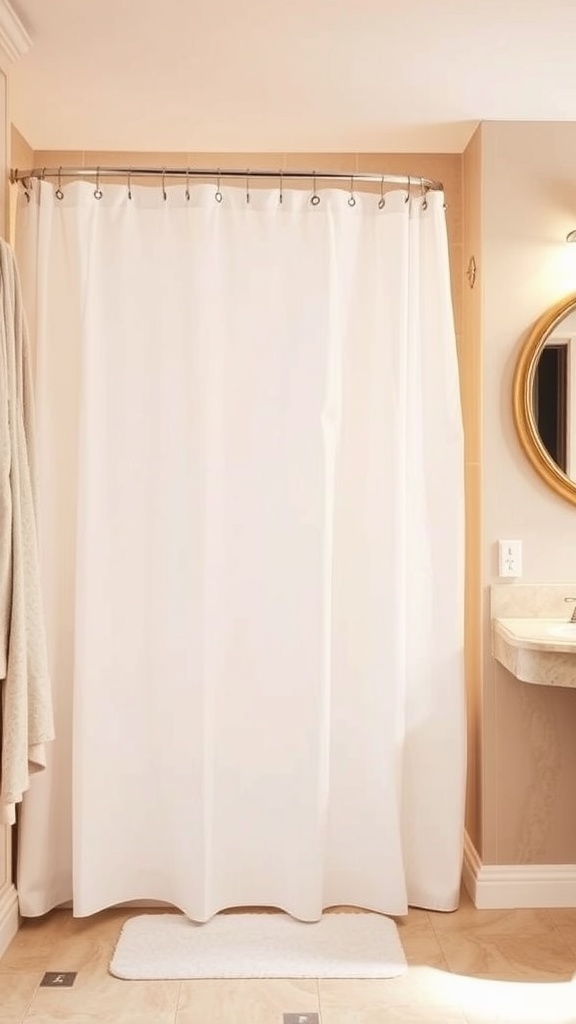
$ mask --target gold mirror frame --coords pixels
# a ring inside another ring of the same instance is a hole
[[[539,434],[534,414],[532,399],[536,367],[542,348],[556,327],[567,314],[576,308],[576,293],[572,293],[544,313],[535,324],[523,347],[517,362],[513,385],[513,409],[515,422],[520,441],[531,463],[543,480],[557,493],[576,506],[576,485],[555,463],[544,446]]]

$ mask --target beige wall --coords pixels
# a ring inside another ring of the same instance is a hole
[[[13,170],[28,170],[32,168],[34,164],[34,152],[20,132],[13,125],[11,129],[10,148],[10,168]],[[9,187],[9,238],[13,244],[15,235],[15,227],[18,185],[12,183]]]
[[[481,127],[481,254],[483,395],[482,452],[482,580],[484,591],[482,718],[482,830],[481,853],[484,863],[576,863],[576,692],[521,684],[491,658],[488,586],[497,579],[497,538],[518,538],[523,541],[524,581],[576,581],[576,508],[554,494],[535,473],[519,446],[512,417],[511,390],[515,361],[532,323],[546,308],[576,288],[576,247],[564,243],[567,231],[576,225],[576,124],[565,123],[484,123]]]
[[[26,140],[16,128],[12,125],[11,132],[10,159],[10,165],[12,169],[26,170],[31,169],[34,163],[34,152]]]

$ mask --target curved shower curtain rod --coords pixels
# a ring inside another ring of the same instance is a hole
[[[55,178],[60,182],[64,178],[95,178],[97,187],[100,178],[111,177],[125,177],[129,185],[132,178],[160,177],[163,181],[168,178],[184,178],[188,181],[193,178],[216,179],[232,178],[248,180],[277,178],[281,181],[308,180],[312,183],[323,180],[348,182],[352,189],[355,182],[372,183],[382,187],[386,184],[402,185],[408,189],[417,188],[423,192],[432,191],[442,191],[443,183],[420,176],[321,171],[307,170],[299,171],[235,169],[204,169],[175,167],[127,167],[123,166],[89,167],[61,167],[55,168],[35,168],[28,170],[13,169],[10,173],[10,179],[12,183],[25,181],[32,178]]]

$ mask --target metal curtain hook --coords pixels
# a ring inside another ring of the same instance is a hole
[[[58,186],[54,196],[59,200],[61,200],[65,197],[61,187],[61,174],[63,168],[59,167],[58,174]]]
[[[167,195],[165,187],[165,168],[163,168],[162,171],[162,189],[163,201],[167,201]]]
[[[250,197],[249,182],[250,170],[248,169],[246,173],[246,203],[250,203]]]
[[[384,176],[382,176],[380,186],[380,199],[378,203],[378,208],[383,209],[386,201],[384,193]]]
[[[186,171],[186,180],[185,195],[186,201],[190,201],[189,175],[189,169],[187,166]]]
[[[98,200],[102,200],[103,193],[100,187],[99,181],[100,171],[100,166],[96,170],[96,187],[94,193],[94,197]]]
[[[220,169],[218,169],[217,180],[217,189],[215,195],[215,199],[218,203],[222,203],[223,197],[220,188],[220,178],[221,174]]]
[[[424,184],[424,179],[422,178],[420,179],[421,197],[422,201],[421,210],[426,211],[428,207],[427,196],[427,190]]]
[[[320,198],[317,193],[316,186],[316,173],[314,170],[313,175],[313,194],[310,201],[313,206],[317,206],[320,202]]]
[[[279,172],[280,185],[279,186],[279,203],[282,204],[283,202],[283,172],[281,169]]]
[[[354,178],[355,177],[351,176],[350,181],[350,194],[348,200],[348,205],[353,208],[356,204],[356,200],[354,194]]]
[[[128,170],[127,179],[128,199],[132,201],[131,180],[131,170]]]
[[[44,182],[45,178],[46,170],[45,166],[42,170],[41,175],[41,181]]]

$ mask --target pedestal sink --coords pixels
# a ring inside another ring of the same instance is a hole
[[[493,656],[520,680],[540,685],[576,687],[576,622],[545,618],[493,618],[492,637]]]

